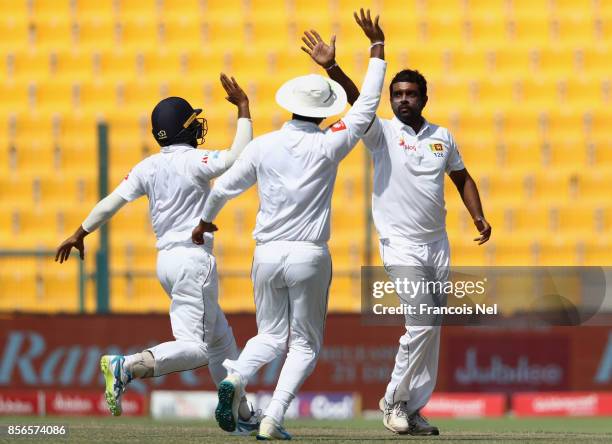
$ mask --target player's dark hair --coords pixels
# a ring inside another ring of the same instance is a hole
[[[389,87],[390,95],[392,95],[393,88],[393,84],[403,82],[416,83],[422,98],[427,96],[427,83],[425,78],[419,71],[415,70],[406,69],[397,73],[392,79]]]

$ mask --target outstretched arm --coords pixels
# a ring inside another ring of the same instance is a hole
[[[98,203],[92,210],[82,224],[74,233],[59,246],[56,252],[55,261],[62,263],[66,261],[70,255],[72,248],[76,248],[79,252],[81,260],[84,260],[84,238],[89,234],[94,231],[107,221],[123,206],[127,203],[118,193],[113,192]]]
[[[238,110],[238,116],[236,132],[233,143],[227,152],[225,163],[226,168],[229,168],[239,156],[248,143],[252,140],[253,134],[249,103],[248,97],[236,81],[234,77],[229,78],[225,73],[221,73],[220,80],[223,87],[227,94],[226,100],[235,105]]]
[[[204,209],[199,223],[192,232],[192,241],[196,244],[200,245],[204,243],[203,234],[206,232],[212,232],[217,231],[217,227],[212,223],[218,214],[229,199],[237,196],[252,186],[257,180],[255,161],[255,141],[248,144],[243,154],[226,173],[221,176],[216,182],[206,201]]]

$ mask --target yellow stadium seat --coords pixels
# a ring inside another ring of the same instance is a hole
[[[110,112],[116,107],[117,101],[117,95],[115,83],[95,81],[75,85],[77,93],[75,100],[75,110],[96,111],[107,110]]]
[[[563,173],[559,174],[552,170],[549,174],[541,174],[533,176],[529,176],[525,178],[525,184],[526,198],[534,201],[545,202],[549,204],[556,203],[565,203],[574,197],[573,185],[571,176]]]
[[[32,171],[39,172],[51,172],[58,166],[59,154],[58,150],[51,141],[43,139],[32,139],[28,141],[23,141],[16,145],[17,155],[17,167],[20,172]]]
[[[610,253],[612,250],[612,239],[598,237],[597,239],[589,240],[584,244],[584,261],[582,265],[593,266],[608,266],[612,265],[612,254]]]
[[[542,150],[541,146],[537,145],[528,145],[520,140],[513,140],[512,138],[508,138],[499,147],[499,149],[501,164],[505,168],[523,169],[524,170],[529,169],[536,170],[543,165]]]
[[[538,75],[546,76],[549,75],[553,78],[561,78],[566,77],[574,79],[576,78],[575,68],[574,64],[575,60],[575,54],[572,48],[568,46],[555,46],[551,47],[543,47],[536,50]]]
[[[78,142],[69,143],[65,142],[57,145],[59,149],[59,166],[62,171],[95,171],[97,168],[98,162],[97,147],[83,145]]]
[[[562,45],[582,45],[587,46],[597,42],[593,20],[589,17],[571,16],[561,16],[552,20],[551,27],[555,43]],[[579,10],[582,8],[575,8]]]
[[[161,92],[160,85],[156,82],[144,82],[140,79],[119,84],[118,89],[119,105],[127,109],[134,110],[134,112],[147,114],[151,112],[156,104],[163,98]]]
[[[14,172],[13,173],[0,177],[0,184],[2,185],[0,188],[0,202],[5,203],[21,203],[25,202],[28,203],[33,201],[34,194],[32,178],[25,174],[18,174]]]
[[[537,264],[536,247],[531,236],[526,237],[514,236],[512,238],[506,237],[497,237],[488,242],[492,244],[487,246],[493,250],[494,262],[495,266],[529,266]]]
[[[549,107],[553,108],[559,105],[560,99],[560,89],[557,82],[552,82],[547,79],[530,77],[532,78],[525,78],[521,80],[519,88],[521,100],[528,102],[531,106],[544,107]]]
[[[138,17],[153,21],[158,18],[160,12],[159,8],[160,2],[157,0],[121,0],[117,2],[119,17],[124,18]]]
[[[465,10],[466,14],[470,19],[487,20],[496,20],[507,15],[508,9],[508,2],[505,0],[467,0],[465,3]]]
[[[119,47],[120,41],[118,37],[118,29],[117,24],[109,19],[105,20],[102,18],[94,15],[93,18],[81,19],[78,23],[76,34],[77,38],[76,43],[77,47],[86,51],[111,51],[115,50]]]
[[[475,50],[469,47],[467,48],[458,48],[450,53],[450,68],[455,75],[460,76],[467,79],[471,79],[475,77],[479,77],[484,80],[483,76],[489,72],[490,68],[488,53],[482,50]]]
[[[495,251],[490,243],[479,246],[471,239],[477,236],[471,234],[468,236],[463,236],[455,239],[451,238],[450,240],[451,244],[451,264],[454,266],[479,266],[492,265],[494,259],[493,252]]]
[[[295,19],[301,17],[307,20],[315,18],[319,18],[323,20],[327,20],[332,16],[331,3],[326,1],[320,1],[314,2],[310,0],[293,0],[287,3],[290,7],[289,12],[293,14],[292,18]],[[354,8],[350,8],[344,12],[350,16],[351,16]],[[334,15],[340,11],[333,11]]]
[[[142,52],[136,55],[137,67],[141,69],[140,76],[151,80],[156,79],[163,80],[182,77],[182,59],[181,54],[174,51],[169,51],[165,49],[154,48],[154,49]]]
[[[217,20],[213,21],[207,17],[206,28],[205,26],[206,34],[206,46],[215,51],[228,51],[241,49],[246,46],[245,29],[244,22],[234,19]]]
[[[71,0],[35,0],[31,2],[32,6],[31,15],[34,20],[51,20],[58,17],[69,17],[71,13]]]
[[[474,87],[477,95],[476,100],[479,107],[491,107],[488,109],[495,110],[499,103],[510,103],[514,101],[516,97],[516,91],[513,83],[506,80],[494,77],[486,77],[482,76],[479,81],[474,81]],[[488,114],[493,114],[489,112]]]
[[[93,55],[86,51],[77,50],[70,48],[69,49],[57,52],[51,55],[52,66],[54,75],[67,80],[69,79],[73,81],[77,80],[84,81],[90,81],[94,76]]]
[[[66,111],[72,108],[74,103],[74,86],[71,82],[61,81],[50,81],[46,82],[40,82],[35,85],[36,99],[34,109],[40,112],[47,112],[51,110],[58,111]]]
[[[331,283],[328,296],[328,312],[357,312],[361,307],[360,293],[361,291],[359,277],[353,277],[349,275],[338,273],[334,273]]]
[[[554,143],[544,144],[543,148],[544,154],[544,164],[547,168],[550,167],[557,169],[569,168],[572,169],[587,167],[587,147],[585,144],[577,142],[573,140],[570,140],[565,143],[561,141]]]
[[[187,63],[188,74],[192,80],[198,79],[199,82],[205,81],[211,81],[218,78],[220,72],[226,72],[229,76],[232,73],[228,71],[231,67],[230,63],[231,59],[227,54],[210,50],[210,48],[198,49],[195,48],[185,52]]]
[[[535,17],[547,17],[552,11],[550,6],[553,6],[549,0],[510,0],[509,4],[511,14],[520,18],[537,16]]]
[[[243,19],[246,13],[245,7],[245,2],[242,0],[207,0],[205,9],[204,10],[204,16],[209,20],[220,21],[228,18],[233,16],[236,20]]]
[[[247,271],[244,275],[221,277],[219,281],[219,302],[223,310],[230,313],[242,313],[254,311],[254,300],[251,280]]]
[[[549,238],[538,241],[537,251],[538,265],[547,266],[571,266],[580,265],[578,261],[577,247],[575,242],[562,238]]]
[[[25,51],[17,51],[10,53],[7,57],[11,59],[9,63],[9,78],[14,78],[18,80],[33,81],[47,80],[51,72],[50,57],[47,52],[39,50],[27,50]]]
[[[609,138],[610,123],[612,118],[612,112],[607,107],[601,107],[584,114],[583,120],[585,123],[584,127],[585,131],[585,136],[600,139],[607,137]]]
[[[3,16],[0,20],[0,51],[3,53],[11,51],[24,51],[29,45],[30,28],[28,23],[25,19],[25,17],[8,17],[3,14]]]
[[[264,54],[273,50],[284,50],[291,46],[299,44],[290,37],[288,26],[286,21],[279,21],[273,17],[266,20],[254,21],[250,20],[245,23],[245,37],[249,43],[248,44],[249,49],[254,49],[261,53],[260,58]]]
[[[196,49],[206,45],[207,43],[204,39],[204,22],[197,18],[190,15],[182,14],[169,17],[165,15],[160,23],[160,35],[162,44],[180,53],[192,49]]]
[[[510,208],[507,214],[509,217],[509,227],[511,233],[517,233],[510,236],[516,236],[521,234],[525,236],[534,235],[541,235],[551,230],[550,212],[547,207],[541,206],[518,205]]]
[[[61,16],[57,16],[62,18],[35,21],[30,25],[35,37],[34,40],[34,47],[41,49],[62,48],[67,48],[74,43],[73,38],[73,24]]]
[[[598,166],[608,167],[612,167],[612,141],[608,138],[600,138],[595,140],[590,144],[588,146],[587,155],[590,163],[592,163]]]
[[[576,57],[577,63],[577,70],[580,75],[588,74],[596,76],[608,74],[608,69],[606,61],[612,57],[612,47],[609,45],[594,45],[582,47],[577,51]]]
[[[162,43],[160,37],[160,29],[159,22],[155,20],[149,20],[145,17],[141,17],[137,16],[124,19],[117,23],[118,27],[119,39],[120,44],[123,48],[140,51],[144,49],[153,49],[158,47]]]
[[[527,47],[532,47],[536,45],[543,45],[553,43],[550,20],[546,17],[530,16],[532,15],[510,20],[508,22],[508,35],[509,41],[516,45],[524,45]]]
[[[115,17],[117,13],[115,0],[75,0],[75,12],[79,21],[95,18],[96,19],[101,19],[110,20]]]
[[[81,204],[94,201],[97,197],[97,182],[93,176],[81,173],[78,175],[61,175],[55,174],[37,176],[34,181],[40,187],[40,202],[47,203],[51,203],[55,202],[62,203],[66,203]]]
[[[161,3],[161,15],[165,18],[171,17],[172,19],[176,19],[183,17],[201,18],[205,11],[204,7],[207,2],[203,2],[200,0],[163,0]]]
[[[577,176],[578,187],[580,199],[583,202],[588,201],[596,203],[606,202],[609,197],[609,192],[612,186],[612,176],[611,171],[606,169],[598,170],[591,169],[587,172],[584,172]]]
[[[591,110],[606,106],[607,102],[604,98],[605,84],[609,81],[596,78],[581,78],[572,76],[562,83],[562,99],[572,111],[585,110]]]
[[[428,45],[436,45],[438,44],[447,48],[450,47],[460,47],[466,36],[466,27],[464,21],[456,16],[448,16],[446,17],[441,17],[424,21],[421,25],[425,31],[423,35],[424,41]]]
[[[569,17],[571,16],[585,18],[593,18],[596,5],[599,9],[606,6],[604,6],[606,2],[597,2],[585,1],[578,3],[573,0],[554,0],[551,7],[555,15],[562,17]]]
[[[90,149],[97,152],[97,114],[93,114],[74,112],[59,115],[59,129],[58,140],[60,144],[72,144],[76,143],[84,149]]]
[[[508,41],[507,32],[507,25],[505,21],[501,19],[501,16],[486,16],[482,17],[473,17],[465,22],[465,41],[480,48],[495,46],[501,46]]]
[[[27,82],[5,81],[7,82],[0,82],[0,96],[2,99],[3,107],[5,107],[13,112],[17,112],[26,111],[31,108],[30,103],[30,98],[33,94],[33,83]]]
[[[440,102],[445,104],[445,107],[452,108],[461,108],[467,104],[472,102],[472,97],[470,91],[469,85],[463,82],[450,78],[441,78],[439,79],[433,79],[428,84],[428,95],[432,102]],[[421,73],[427,75],[426,71]]]

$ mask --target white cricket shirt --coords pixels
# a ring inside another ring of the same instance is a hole
[[[326,130],[322,130],[314,123],[297,120],[292,120],[284,124],[280,130],[266,134],[253,140],[230,169],[217,180],[206,204],[202,217],[204,221],[212,221],[228,199],[238,195],[257,182],[260,205],[253,234],[256,241],[260,243],[280,240],[322,242],[329,240],[330,230],[331,199],[339,162],[346,156],[364,134],[374,116],[379,103],[387,63],[377,57],[369,60],[369,66],[359,98],[344,118]]]
[[[144,195],[148,196],[151,221],[157,240],[156,247],[160,250],[179,244],[192,244],[191,234],[199,219],[210,191],[209,181],[227,170],[226,162],[227,150],[219,151],[212,151],[196,149],[186,143],[161,147],[161,152],[148,157],[137,164],[115,190],[124,200],[131,201]],[[206,243],[210,245],[213,237],[211,233],[206,233]]]
[[[465,168],[455,141],[447,129],[425,121],[418,133],[395,117],[390,120],[376,118],[363,139],[373,157],[374,167],[374,180],[372,200],[373,219],[380,238],[401,237],[416,244],[425,244],[437,241],[446,235],[445,221],[446,215],[444,195],[444,174],[452,171],[461,170]]]

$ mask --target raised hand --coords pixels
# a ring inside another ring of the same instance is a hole
[[[245,93],[236,81],[234,77],[229,78],[228,76],[221,72],[220,79],[221,83],[224,89],[227,94],[226,100],[233,104],[237,106],[248,106],[249,102],[247,94]]]
[[[375,17],[374,21],[372,21],[369,8],[364,14],[364,9],[361,7],[359,16],[355,11],[354,16],[356,22],[362,29],[366,35],[370,40],[371,43],[380,42],[384,42],[385,38],[384,34],[379,24],[379,14]]]
[[[311,30],[310,32],[305,31],[302,40],[306,46],[302,46],[301,49],[305,52],[319,65],[326,69],[329,68],[335,64],[335,46],[336,36],[332,35],[329,45],[325,43],[317,31]]]

